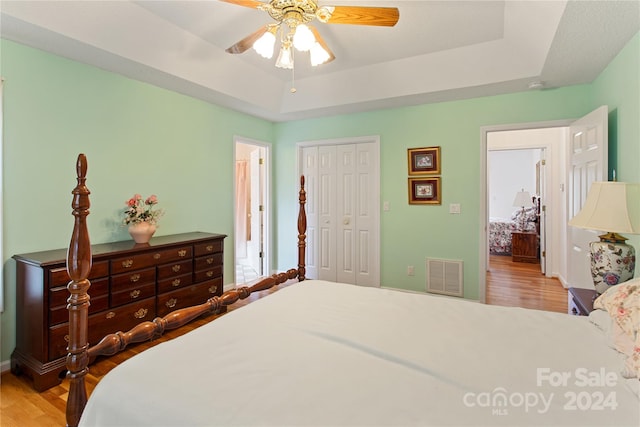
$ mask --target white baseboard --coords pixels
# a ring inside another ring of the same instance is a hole
[[[3,374],[8,371],[10,370],[11,365],[9,360],[5,361],[2,361],[0,364],[0,372]]]

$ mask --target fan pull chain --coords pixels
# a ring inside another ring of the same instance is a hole
[[[293,64],[291,69],[292,75],[292,80],[291,84],[292,84],[290,91],[290,93],[294,94],[295,92],[296,94],[297,90],[295,87],[295,66],[294,49],[292,49],[292,62]]]

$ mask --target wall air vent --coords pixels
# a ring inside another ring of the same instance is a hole
[[[459,260],[447,260],[427,258],[426,263],[427,280],[426,287],[427,292],[459,297],[463,297],[463,261]]]

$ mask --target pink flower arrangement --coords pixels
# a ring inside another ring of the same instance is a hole
[[[163,209],[154,209],[158,202],[157,195],[152,195],[145,199],[139,194],[135,194],[134,196],[125,202],[127,207],[124,212],[125,216],[124,220],[124,224],[136,224],[144,222],[151,224],[157,224],[158,219],[164,214]]]

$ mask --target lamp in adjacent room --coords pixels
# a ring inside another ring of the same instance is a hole
[[[514,200],[513,205],[515,207],[522,207],[521,220],[522,222],[521,227],[521,231],[525,231],[525,209],[533,206],[532,198],[529,192],[523,189],[517,193]]]
[[[570,220],[568,224],[575,227],[606,232],[598,236],[600,241],[590,243],[591,259],[591,273],[596,291],[600,294],[606,291],[610,287],[624,282],[633,278],[636,260],[634,247],[624,242],[629,239],[617,233],[634,234],[640,234],[640,184],[636,183],[612,182],[593,182],[581,211]]]

